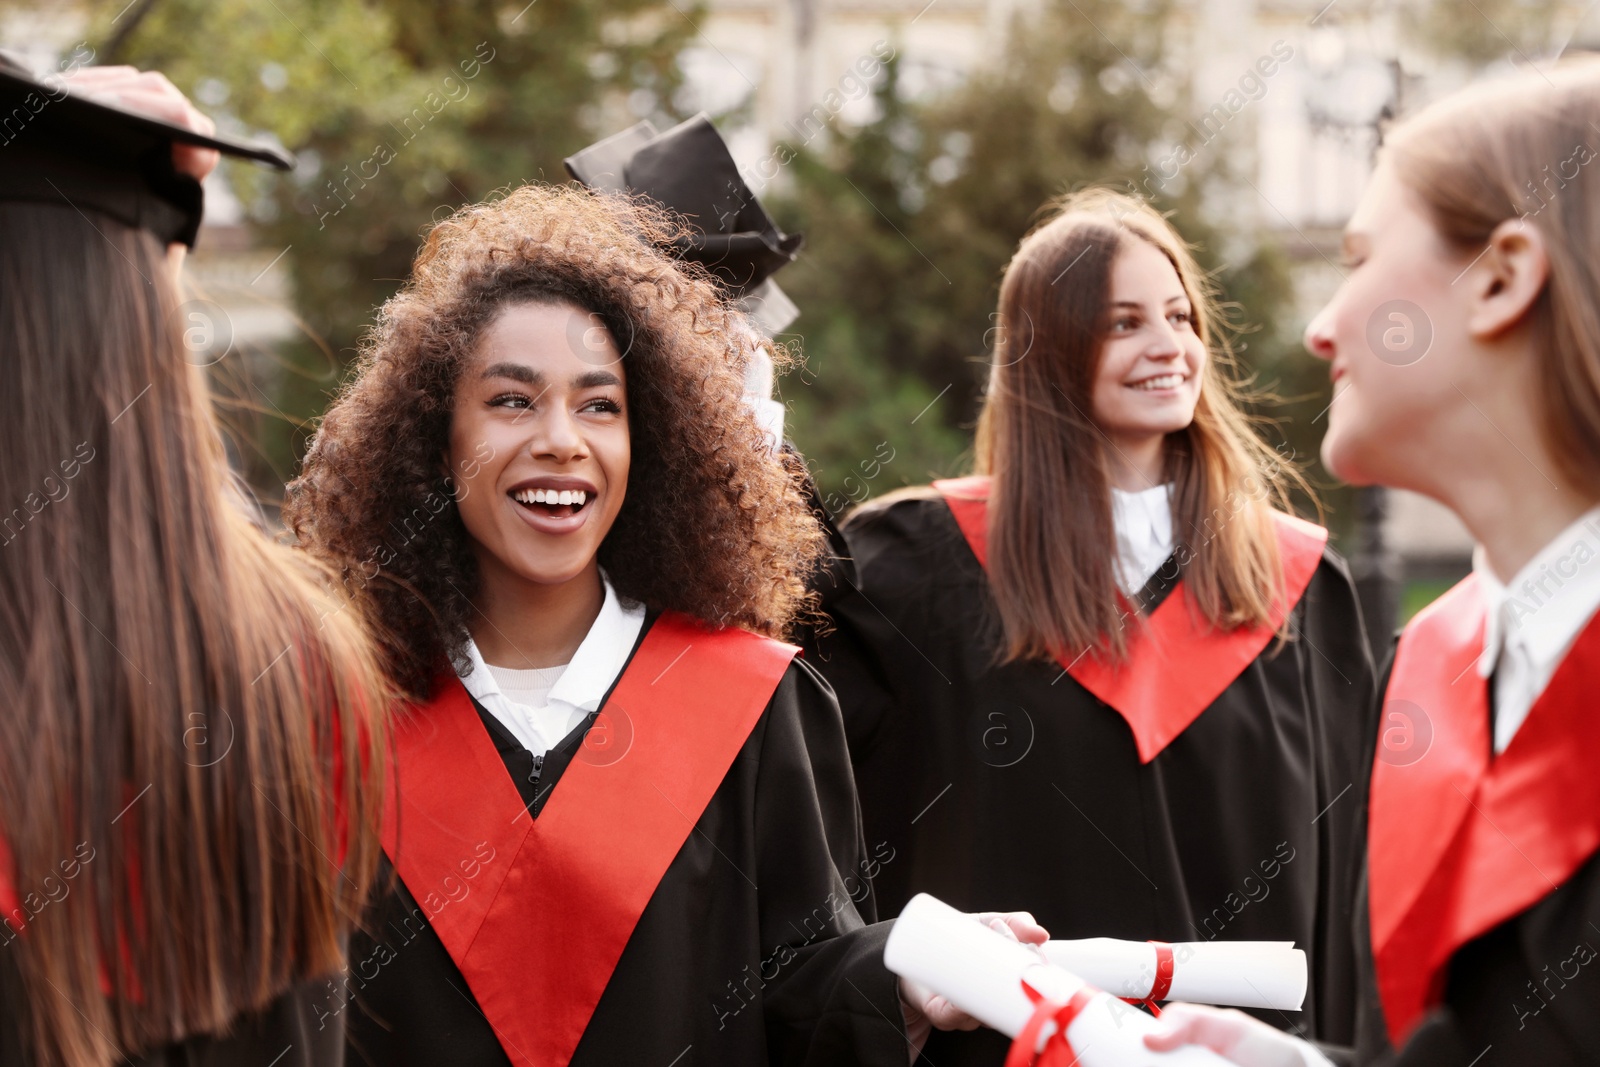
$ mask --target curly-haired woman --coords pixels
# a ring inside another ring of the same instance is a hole
[[[621,197],[533,185],[462,212],[432,229],[405,288],[385,306],[355,379],[328,412],[286,511],[302,540],[338,561],[389,632],[390,672],[419,704],[396,735],[397,803],[390,805],[384,846],[399,876],[329,1013],[348,1010],[353,1051],[377,1064],[496,1063],[901,1063],[908,1057],[905,1020],[965,1023],[943,1003],[898,990],[881,961],[882,928],[869,928],[871,880],[895,855],[862,838],[840,716],[829,687],[778,638],[809,603],[804,583],[822,551],[823,534],[798,493],[802,471],[776,454],[740,394],[750,335],[709,278],[654,251],[675,236],[668,218]],[[1015,929],[1037,941],[1044,933],[1018,917]]]

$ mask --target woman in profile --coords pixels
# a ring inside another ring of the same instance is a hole
[[[922,890],[965,908],[978,899],[1029,910],[1056,936],[1167,940],[1291,940],[1310,955],[1312,993],[1301,1015],[1269,1020],[1320,1034],[1349,1035],[1355,982],[1348,933],[1371,724],[1372,666],[1346,566],[1326,545],[1327,531],[1289,515],[1284,496],[1293,469],[1255,436],[1246,420],[1202,276],[1170,223],[1139,201],[1096,189],[1069,198],[1020,243],[1000,285],[1000,332],[977,436],[977,474],[896,493],[860,508],[844,526],[859,582],[826,604],[838,628],[818,645],[816,662],[840,695],[869,839],[887,841],[900,857],[880,882],[887,915]],[[927,1056],[938,1064],[998,1057],[978,1039],[934,1037]]]
[[[271,154],[209,137],[211,127],[163,77],[118,67],[83,72],[63,92],[0,60],[0,111],[29,100],[29,122],[0,153],[0,502],[0,708],[0,1064],[12,1065],[339,1065],[343,1035],[317,1025],[326,976],[343,968],[343,949],[376,867],[385,681],[360,616],[320,566],[259,531],[237,505],[205,379],[183,346],[177,268],[200,223],[201,181],[224,152]]]
[[[1600,107],[1600,62],[1588,61],[1484,83],[1441,100],[1388,131],[1372,178],[1344,232],[1347,279],[1305,331],[1308,350],[1329,363],[1335,392],[1322,454],[1330,471],[1352,483],[1390,485],[1425,494],[1452,508],[1478,543],[1472,574],[1417,615],[1399,636],[1383,691],[1383,740],[1372,777],[1364,895],[1354,939],[1361,951],[1362,1013],[1353,1063],[1410,1067],[1595,1065],[1600,1062],[1600,753],[1600,341],[1600,173],[1593,164]],[[1172,1012],[1172,1035],[1155,1043],[1200,1042],[1249,1067],[1326,1063],[1315,1051],[1233,1013],[1184,1006]],[[1375,346],[1365,338],[1374,321],[1411,339],[1399,347]]]

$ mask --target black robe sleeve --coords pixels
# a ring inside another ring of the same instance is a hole
[[[883,966],[882,955],[889,924],[866,926],[877,915],[872,880],[894,856],[881,841],[876,848],[862,836],[848,751],[837,706],[827,682],[804,660],[796,660],[773,702],[788,706],[768,721],[756,794],[758,884],[762,886],[761,943],[778,974],[765,991],[764,1004],[772,1063],[818,1065],[867,1061],[900,1066],[909,1060],[895,977]]]
[[[324,1025],[322,1003],[327,995],[327,980],[304,983],[278,998],[262,1012],[244,1015],[227,1034],[213,1037],[199,1037],[135,1059],[129,1067],[338,1067],[345,1062],[343,1025]]]
[[[855,583],[855,573],[850,559],[848,546],[833,515],[829,510],[812,475],[807,468],[801,486],[801,493],[810,511],[822,527],[827,539],[827,548],[823,563],[808,578],[808,588],[819,595],[819,599],[825,603]],[[825,613],[798,618],[796,642],[810,645],[831,626]],[[787,441],[783,449],[804,469],[804,459]]]
[[[1310,988],[1303,1012],[1254,1012],[1278,1027],[1347,1046],[1353,1039],[1357,980],[1351,929],[1363,844],[1367,781],[1376,733],[1375,675],[1352,583],[1338,554],[1327,551],[1288,621],[1289,640],[1271,644],[1189,727],[1148,763],[1141,763],[1128,724],[1053,663],[998,663],[999,627],[986,577],[941,498],[930,496],[867,509],[844,524],[856,581],[830,592],[825,603],[835,630],[813,641],[814,661],[839,692],[869,841],[885,841],[897,857],[878,877],[880,915],[893,916],[915,892],[927,891],[964,910],[1029,910],[1056,936],[1169,940],[1291,940],[1309,953]],[[933,1064],[1000,1063],[1005,1045],[998,1037],[934,1034],[925,1053]],[[1169,589],[1154,588],[1144,598],[1151,611]]]
[[[123,1060],[127,1067],[341,1067],[344,1061],[344,1027],[336,1019],[331,1027],[319,1024],[319,1009],[327,993],[327,980],[312,980],[292,987],[258,1012],[243,1013],[225,1034],[197,1036]],[[24,1049],[21,982],[14,959],[0,949],[0,1067],[25,1067],[35,1062]]]
[[[873,878],[885,860],[863,839],[838,707],[829,686],[806,662],[796,660],[785,674],[766,709],[645,908],[573,1056],[573,1067],[631,1063],[681,1066],[737,1064],[906,1066],[909,1057],[895,979],[881,962],[887,925],[871,926]],[[394,1067],[508,1063],[462,976],[403,885],[396,880],[351,954],[354,969],[349,1019],[351,1062]],[[545,760],[534,815],[560,801],[564,759]],[[497,745],[526,805],[536,795],[517,747]],[[528,960],[528,966],[562,966],[561,960]]]

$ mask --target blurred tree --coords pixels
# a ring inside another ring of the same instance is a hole
[[[812,461],[830,504],[961,471],[971,463],[970,435],[981,393],[1000,273],[1020,239],[1052,197],[1089,184],[1103,184],[1142,195],[1167,212],[1196,249],[1226,302],[1243,376],[1287,399],[1260,406],[1281,425],[1266,435],[1304,463],[1314,463],[1325,377],[1285,331],[1292,291],[1286,257],[1269,241],[1231,228],[1228,241],[1207,220],[1220,212],[1204,210],[1235,186],[1226,158],[1189,124],[1184,74],[1162,34],[1173,25],[1166,0],[1130,6],[1107,0],[1055,0],[1015,25],[1002,59],[942,96],[920,103],[904,98],[900,63],[893,61],[875,91],[876,119],[853,130],[836,125],[822,147],[792,146],[791,193],[774,208],[808,235],[808,249],[782,282],[800,305],[806,369],[782,382],[794,437]],[[1171,153],[1182,144],[1192,149],[1193,159],[1174,168]],[[885,442],[896,458],[881,465]]]
[[[942,380],[921,322],[949,322],[947,282],[907,230],[919,230],[920,213],[908,208],[923,165],[920,148],[924,118],[899,93],[899,61],[891,58],[874,96],[879,117],[855,132],[832,126],[830,144],[820,150],[799,146],[792,164],[793,194],[776,199],[772,209],[807,234],[807,247],[781,281],[800,306],[804,370],[781,380],[781,393],[791,410],[791,434],[806,453],[831,511],[884,489],[949,473],[967,438],[951,405],[964,402],[970,369],[962,366],[959,390],[949,378]],[[930,283],[942,290],[929,301]]]
[[[616,113],[676,121],[671,99],[681,80],[675,59],[692,33],[700,8],[658,0],[288,0],[140,0],[105,0],[92,7],[102,60],[159,69],[237,132],[270,131],[300,156],[300,169],[285,177],[235,165],[225,173],[267,248],[285,248],[296,310],[310,337],[285,346],[286,371],[252,401],[269,415],[255,427],[260,446],[252,479],[272,497],[291,473],[305,442],[305,421],[321,413],[375,308],[397,289],[432,218],[525,179],[567,180],[560,160],[620,124]]]

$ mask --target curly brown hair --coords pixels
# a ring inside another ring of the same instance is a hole
[[[568,302],[600,317],[624,356],[632,454],[626,498],[598,556],[618,594],[654,610],[677,610],[715,627],[735,625],[778,637],[816,609],[806,586],[824,551],[825,534],[803,498],[804,468],[797,458],[776,452],[742,397],[744,370],[758,340],[739,312],[728,305],[709,272],[659,251],[684,242],[684,225],[649,202],[567,186],[530,184],[490,202],[465,207],[431,229],[405,286],[384,305],[362,348],[356,371],[326,414],[288,495],[284,517],[300,541],[341,568],[346,582],[387,632],[386,657],[391,676],[410,696],[423,699],[447,664],[462,664],[478,573],[444,462],[455,385],[484,331],[504,307],[520,303]]]

